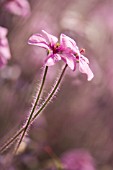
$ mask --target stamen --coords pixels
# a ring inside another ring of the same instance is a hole
[[[59,47],[60,45],[61,44],[57,42],[56,45],[56,47]]]
[[[85,53],[85,49],[83,47],[80,51],[80,53]]]
[[[50,50],[47,50],[47,55],[51,54],[50,53]]]

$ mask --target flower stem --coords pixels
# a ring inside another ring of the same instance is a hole
[[[57,81],[51,92],[45,101],[41,106],[37,113],[33,116],[30,122],[30,124],[34,121],[41,111],[45,108],[48,103],[52,98],[54,95],[54,94],[56,91],[60,83],[65,71],[67,67],[67,64],[66,64],[63,69],[58,80]],[[2,153],[16,140],[20,134],[24,131],[25,127],[24,127],[20,129],[10,140],[1,147],[0,152],[1,153]]]
[[[38,103],[39,99],[43,89],[46,78],[47,73],[48,69],[48,66],[46,66],[44,72],[40,87],[39,91],[36,97],[36,99],[34,103],[29,116],[28,119],[25,124],[26,124],[22,134],[20,138],[18,143],[14,152],[16,154],[17,151],[24,137],[29,125],[32,118],[34,112]]]
[[[20,134],[24,131],[25,127],[22,128],[18,131],[17,132],[13,137],[8,140],[9,141],[5,143],[0,149],[0,153],[2,153],[7,149],[8,149],[11,144],[18,138]]]
[[[61,81],[67,66],[67,64],[66,64],[63,69],[61,74],[58,80],[53,88],[45,101],[41,106],[41,107],[37,112],[32,119],[33,122],[39,114],[46,106],[52,98],[54,95]]]

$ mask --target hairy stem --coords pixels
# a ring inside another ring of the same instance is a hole
[[[34,103],[29,116],[28,119],[25,124],[25,127],[21,136],[18,143],[14,152],[16,154],[17,151],[24,137],[29,125],[32,118],[34,112],[38,103],[39,99],[43,89],[46,78],[47,73],[48,69],[48,66],[46,66],[44,72],[40,87],[39,91],[37,95]]]
[[[58,80],[57,81],[51,92],[45,101],[41,106],[37,112],[32,118],[30,122],[30,124],[34,121],[41,111],[45,108],[48,103],[52,98],[54,95],[54,94],[56,91],[61,81],[65,71],[67,67],[67,64],[66,64],[63,69]],[[25,127],[24,127],[20,129],[10,140],[1,147],[0,152],[1,153],[2,153],[16,140],[20,134],[24,131]]]
[[[62,79],[67,66],[67,64],[66,64],[63,69],[61,74],[58,80],[53,88],[45,101],[41,106],[37,113],[35,114],[32,120],[33,122],[39,114],[46,106],[52,98],[54,95]]]

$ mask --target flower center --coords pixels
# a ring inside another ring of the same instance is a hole
[[[60,45],[61,44],[57,43],[53,46],[51,46],[51,50],[53,51],[53,54],[59,53],[60,51]]]

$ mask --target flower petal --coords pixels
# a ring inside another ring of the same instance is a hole
[[[7,39],[6,39],[3,41],[7,44],[1,45],[0,46],[0,55],[1,55],[6,59],[10,59],[11,57],[11,56],[8,43]]]
[[[86,61],[81,58],[80,57],[79,66],[79,70],[82,74],[83,73],[87,74],[88,78],[87,78],[89,82],[94,76],[94,75]]]
[[[48,40],[51,45],[52,46],[53,46],[58,42],[58,38],[50,34],[43,30],[41,31],[47,36]]]
[[[76,68],[76,63],[74,55],[70,54],[70,55],[65,54],[67,55],[62,55],[62,60],[67,63],[67,64],[70,68],[71,69],[74,71]]]
[[[75,41],[69,37],[64,34],[61,34],[60,37],[60,43],[62,47],[62,48],[67,49],[69,50],[69,48],[71,53],[71,51],[75,53],[80,53]]]
[[[5,37],[6,37],[8,30],[8,29],[1,26],[0,27],[0,39],[4,38]]]
[[[40,34],[35,34],[31,36],[28,41],[28,44],[40,46],[38,47],[42,47],[46,49],[50,49],[49,48],[48,44],[45,38]]]
[[[53,59],[53,54],[52,54],[48,56],[45,61],[46,66],[51,66],[55,64],[54,57]]]
[[[54,58],[55,62],[60,61],[61,60],[61,56],[58,54],[54,54]]]
[[[89,64],[89,61],[85,56],[81,55],[80,57],[87,63]]]
[[[53,65],[57,62],[61,60],[61,58],[59,54],[53,54],[55,55],[51,54],[46,58],[45,62],[47,66],[52,66]]]
[[[0,54],[0,68],[7,64],[7,60],[3,57],[4,56]]]
[[[6,63],[6,60],[10,58],[11,56],[9,46],[9,44],[6,36],[8,31],[6,28],[0,26],[0,57],[1,63]]]

